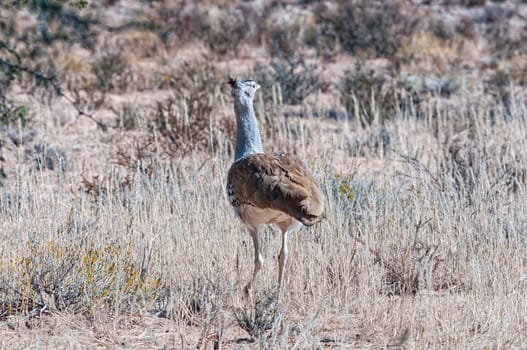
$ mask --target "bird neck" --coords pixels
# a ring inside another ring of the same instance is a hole
[[[234,106],[237,122],[237,135],[235,153],[235,161],[236,161],[250,154],[259,153],[263,153],[263,149],[261,141],[260,132],[257,123],[252,100],[248,99],[235,99]]]

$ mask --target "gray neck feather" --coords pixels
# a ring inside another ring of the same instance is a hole
[[[259,153],[263,153],[263,149],[259,130],[253,106],[253,102],[251,98],[240,97],[235,99],[234,104],[234,108],[237,120],[237,135],[235,153],[235,161],[236,161],[250,154]]]

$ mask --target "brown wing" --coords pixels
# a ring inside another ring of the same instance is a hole
[[[247,204],[261,208],[269,208],[279,210],[288,214],[306,225],[312,225],[319,221],[324,209],[322,191],[312,176],[300,160],[292,155],[284,153],[272,153],[268,154],[256,154],[250,155],[234,163],[229,171],[227,189],[232,206]]]

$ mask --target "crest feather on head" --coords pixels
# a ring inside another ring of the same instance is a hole
[[[237,84],[237,79],[230,77],[228,79],[228,84],[233,88],[235,88]]]

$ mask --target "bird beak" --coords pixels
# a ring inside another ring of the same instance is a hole
[[[260,89],[260,85],[259,84],[255,84],[255,91],[259,89]]]

